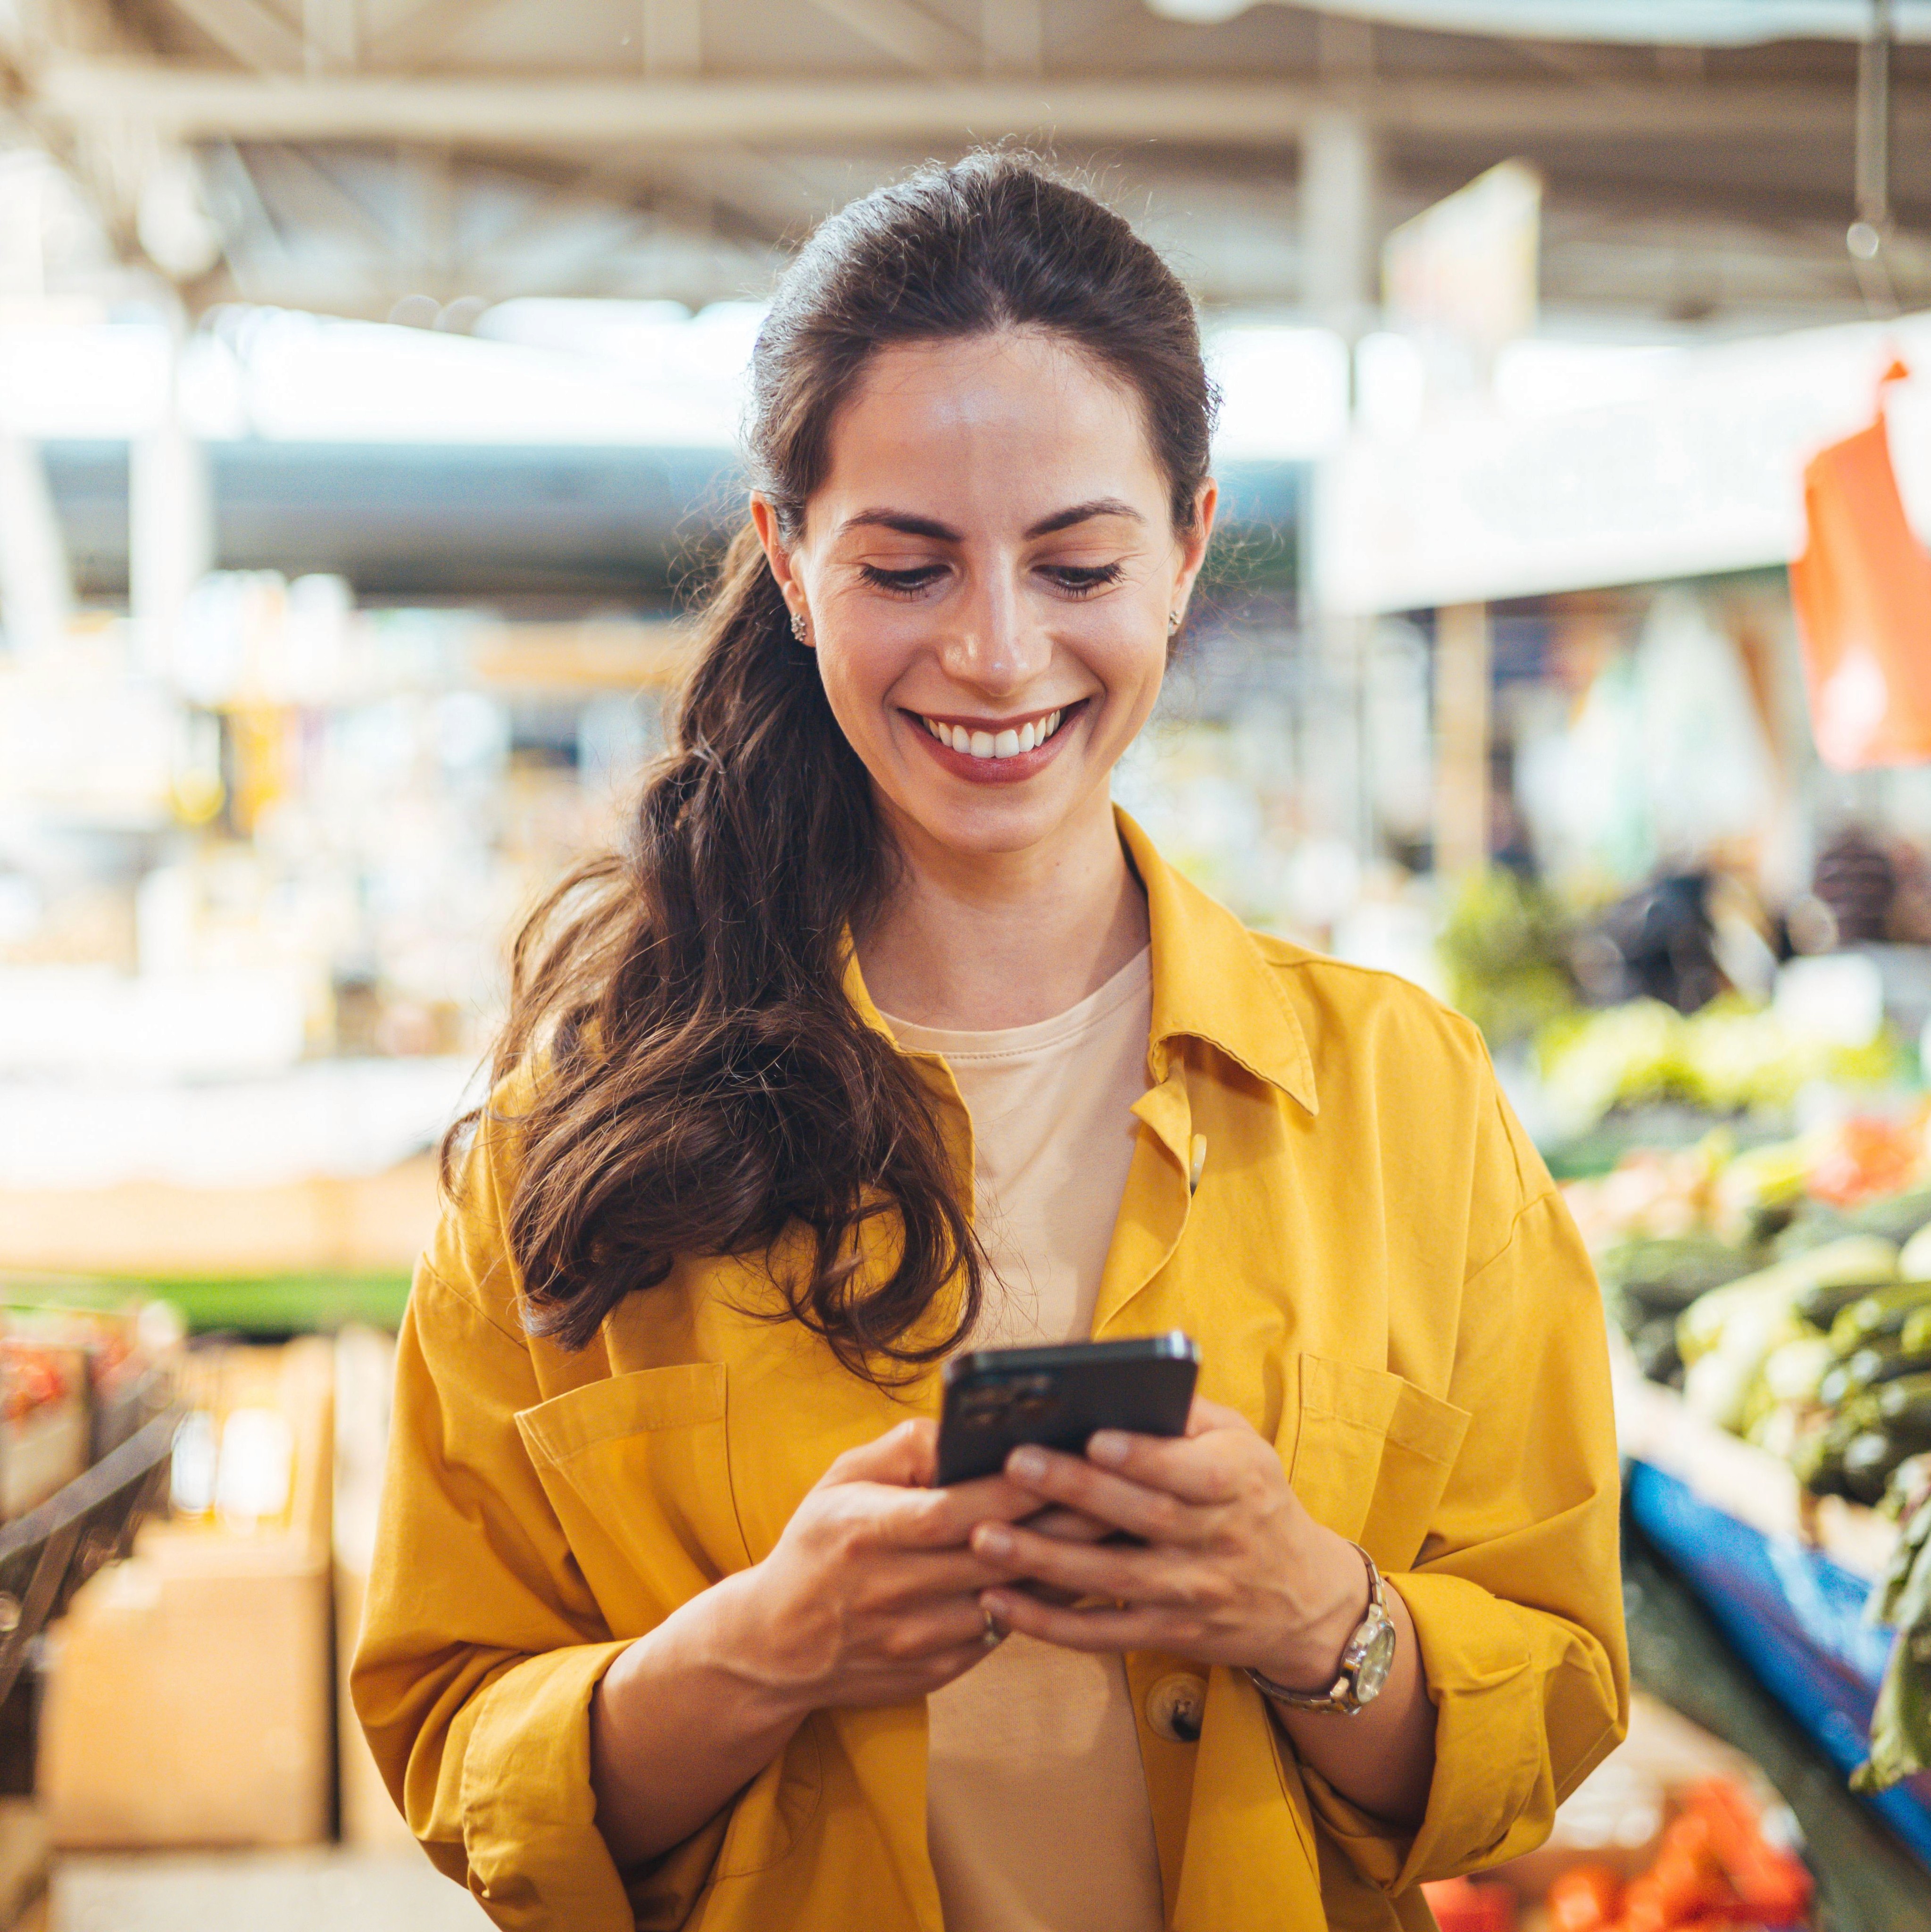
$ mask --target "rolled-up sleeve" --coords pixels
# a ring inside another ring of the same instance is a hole
[[[1449,1400],[1471,1420],[1417,1561],[1389,1580],[1411,1612],[1436,1721],[1435,1770],[1423,1821],[1405,1834],[1347,1802],[1315,1773],[1304,1775],[1319,1824],[1364,1878],[1390,1892],[1501,1862],[1543,1842],[1558,1804],[1621,1740],[1627,1726],[1628,1686],[1618,1546],[1619,1489],[1603,1308],[1593,1271],[1570,1215],[1498,1094],[1487,1142],[1494,1158],[1476,1180],[1514,1211],[1498,1251],[1476,1259],[1463,1288]]]
[[[394,1410],[376,1557],[351,1682],[352,1701],[379,1766],[414,1832],[438,1868],[469,1887],[496,1924],[510,1929],[570,1926],[574,1932],[631,1932],[636,1918],[623,1881],[595,1825],[588,1717],[595,1687],[625,1645],[613,1639],[583,1581],[520,1437],[514,1416],[541,1400],[526,1342],[425,1263],[419,1266],[399,1341]]]

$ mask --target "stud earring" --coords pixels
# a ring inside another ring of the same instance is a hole
[[[1168,634],[1170,637],[1177,632],[1182,621],[1181,614],[1171,610],[1168,614],[1167,622]]]
[[[794,638],[802,644],[808,644],[808,628],[805,616],[802,611],[794,610],[790,614],[790,628]]]

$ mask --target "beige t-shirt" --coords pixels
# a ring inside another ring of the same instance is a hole
[[[1129,1688],[1120,1658],[1069,1652],[1015,1634],[973,1669],[931,1698],[928,1830],[947,1932],[1157,1932],[1165,1922],[1159,1871]],[[1129,1109],[1144,1092],[1151,1009],[1150,954],[1144,950],[1093,994],[1051,1021],[992,1033],[939,1030],[887,1018],[903,1047],[943,1054],[950,1066],[973,1123],[977,1232],[994,1268],[975,1347],[1054,1343],[1090,1337],[1098,1288],[1126,1181],[1138,1124]]]

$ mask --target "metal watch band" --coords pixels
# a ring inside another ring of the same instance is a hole
[[[1370,1684],[1363,1682],[1363,1667],[1378,1643],[1384,1651],[1390,1649],[1393,1626],[1387,1615],[1384,1585],[1377,1567],[1365,1548],[1353,1544],[1366,1568],[1369,1582],[1369,1604],[1366,1612],[1343,1646],[1336,1681],[1325,1691],[1309,1692],[1285,1687],[1250,1666],[1246,1674],[1266,1696],[1283,1707],[1301,1712],[1352,1715],[1361,1710],[1378,1695],[1386,1678],[1386,1662]]]

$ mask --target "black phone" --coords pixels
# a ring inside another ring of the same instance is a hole
[[[1138,1434],[1176,1436],[1183,1433],[1198,1372],[1199,1350],[1190,1336],[1176,1330],[1158,1336],[1045,1347],[988,1349],[961,1354],[946,1364],[937,1448],[937,1482],[944,1486],[999,1472],[1012,1448],[1031,1443],[1079,1454],[1095,1432],[1111,1428]]]

